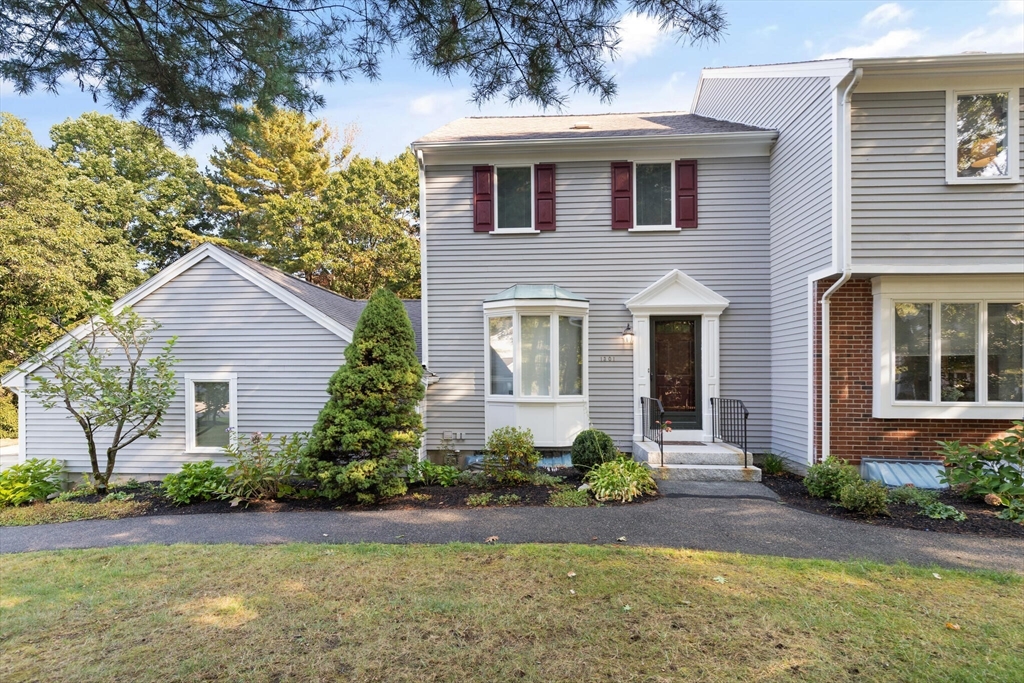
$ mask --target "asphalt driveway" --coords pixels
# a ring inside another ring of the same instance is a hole
[[[496,535],[499,543],[616,543],[622,536],[629,545],[675,547],[799,558],[864,559],[888,563],[905,562],[914,565],[993,569],[1024,573],[1024,542],[1014,539],[997,539],[884,528],[817,515],[786,507],[766,496],[726,497],[700,493],[667,497],[639,505],[573,509],[538,507],[432,510],[302,512],[180,515],[85,521],[41,526],[0,528],[0,553],[142,544],[207,543],[271,544],[293,542],[351,543],[356,542],[410,543],[483,542]]]

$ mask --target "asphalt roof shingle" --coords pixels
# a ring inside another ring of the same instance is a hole
[[[282,287],[298,298],[337,322],[354,331],[367,301],[348,298],[264,264],[244,256],[232,250],[217,245],[218,249],[274,283]],[[403,300],[403,304],[412,324],[415,337],[417,357],[422,359],[421,342],[421,331],[420,300]]]
[[[511,117],[468,117],[455,120],[423,136],[413,144],[456,142],[532,140],[619,137],[648,137],[767,131],[762,128],[680,112],[640,113]],[[590,128],[579,128],[580,124]]]

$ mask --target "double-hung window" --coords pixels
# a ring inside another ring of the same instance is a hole
[[[1019,292],[977,289],[976,293],[933,290],[919,287],[876,294],[876,353],[878,361],[875,413],[877,417],[961,417],[1020,418],[1024,413],[1024,303]]]
[[[635,192],[635,229],[657,229],[662,230],[675,229],[673,192],[674,182],[674,164],[670,162],[662,163],[636,163],[634,176]]]
[[[533,210],[533,166],[499,166],[495,168],[496,184],[496,231],[525,231],[534,229]]]
[[[218,373],[214,374],[189,374],[185,376],[186,394],[186,451],[192,453],[221,453],[230,442],[237,429],[237,404],[236,375],[232,373]]]
[[[947,91],[946,122],[947,147],[946,152],[947,182],[960,184],[969,183],[1016,182],[1019,178],[1019,137],[1018,88],[1009,88],[1001,90],[967,91]]]

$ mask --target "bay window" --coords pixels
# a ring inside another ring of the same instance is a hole
[[[969,279],[958,287],[942,286],[933,280],[914,281],[910,278],[875,278],[875,342],[876,374],[874,412],[875,417],[969,417],[999,419],[1020,419],[1024,414],[1024,306],[1020,282],[994,277]],[[1011,286],[1000,291],[1001,281]]]
[[[485,418],[487,433],[498,427],[511,426],[532,429],[537,446],[561,447],[570,445],[576,434],[588,426],[586,369],[587,319],[589,304],[586,299],[554,285],[516,285],[484,301],[486,339],[485,360]]]

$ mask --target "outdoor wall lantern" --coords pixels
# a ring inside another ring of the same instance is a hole
[[[632,328],[631,323],[627,323],[625,329],[623,330],[622,337],[627,344],[632,344],[634,336],[634,333]]]

